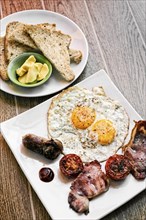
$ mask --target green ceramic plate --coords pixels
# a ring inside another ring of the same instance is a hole
[[[9,63],[7,71],[8,71],[8,75],[11,81],[17,85],[24,87],[35,87],[41,85],[47,81],[50,77],[52,72],[52,66],[50,62],[42,55],[37,53],[31,52],[26,52],[28,53],[24,53],[14,59]],[[26,60],[27,60],[30,55],[34,55],[35,59],[36,57],[36,62],[39,62],[44,64],[45,62],[48,65],[49,71],[46,77],[42,80],[34,83],[26,84],[20,83],[17,78],[18,78],[16,72],[17,69],[21,67]]]

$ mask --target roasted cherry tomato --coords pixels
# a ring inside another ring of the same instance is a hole
[[[83,163],[79,156],[75,154],[68,154],[64,156],[61,159],[59,164],[61,172],[67,177],[76,177],[83,169]]]
[[[123,156],[125,155],[120,155],[116,154],[108,158],[108,160],[106,162],[105,168],[107,176],[114,180],[121,180],[126,178],[126,176],[130,173],[131,169],[131,165],[128,159]]]

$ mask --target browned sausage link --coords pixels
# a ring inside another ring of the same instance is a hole
[[[22,141],[23,145],[27,148],[46,157],[47,158],[52,160],[58,157],[58,155],[62,152],[63,148],[62,143],[59,141],[54,139],[48,139],[34,135],[35,134],[25,134],[27,135],[23,136]]]

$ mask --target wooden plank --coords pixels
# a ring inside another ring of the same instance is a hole
[[[0,186],[1,194],[0,199],[1,215],[1,219],[9,219],[13,220],[28,219],[33,219],[31,208],[31,205],[28,190],[28,186],[27,181],[12,154],[9,148],[3,138],[1,134],[0,133],[0,138],[1,148],[0,146],[1,166],[0,172],[1,182]]]
[[[128,4],[137,24],[142,36],[143,40],[145,43],[146,45],[146,1],[144,0],[128,0]]]
[[[13,13],[16,12],[24,10],[35,9],[42,9],[42,7],[41,0],[37,0],[33,1],[34,0],[25,1],[9,0],[3,0],[5,1],[1,1],[2,7],[2,11],[3,17]]]
[[[146,117],[145,106],[145,55],[146,49],[140,36],[139,30],[136,25],[132,15],[126,2],[127,1],[111,1],[94,0],[90,1],[86,1],[89,12],[91,16],[99,42],[101,46],[103,56],[108,68],[108,72],[113,81],[123,94],[137,111],[142,117]]]
[[[10,118],[15,116],[16,114],[15,100],[14,97],[8,94],[1,91],[0,92],[0,122],[2,122],[9,119]]]

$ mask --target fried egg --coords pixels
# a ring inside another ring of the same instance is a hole
[[[63,150],[64,154],[74,153],[81,157],[83,162],[89,162],[96,159],[101,162],[105,160],[110,156],[117,152],[117,151],[122,145],[126,137],[128,132],[129,120],[128,116],[125,110],[120,103],[106,96],[103,89],[99,87],[95,88],[91,91],[84,88],[80,88],[75,86],[68,89],[62,92],[52,100],[51,104],[48,111],[48,129],[49,137],[57,139],[61,141],[63,145]]]

